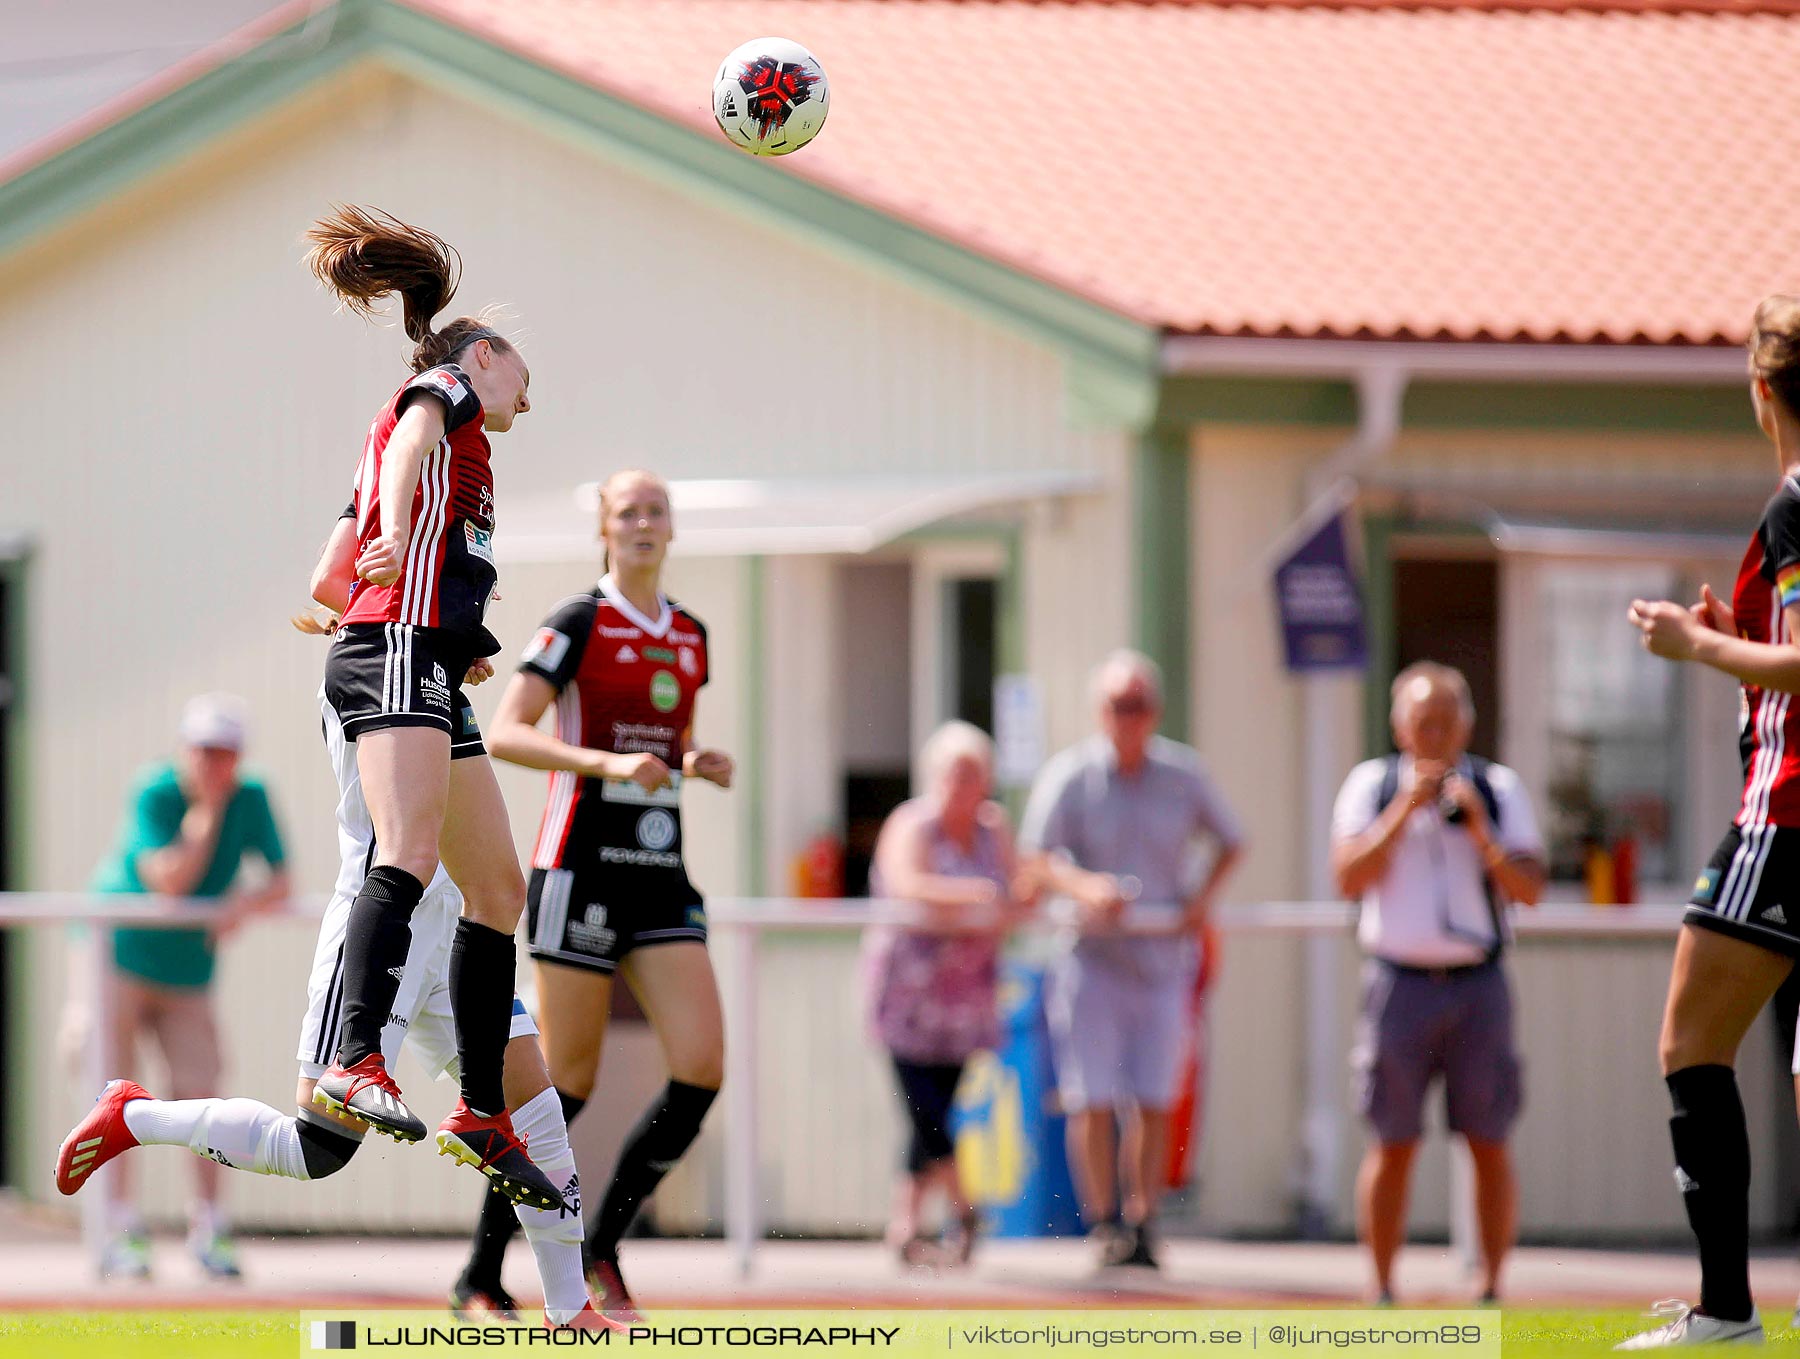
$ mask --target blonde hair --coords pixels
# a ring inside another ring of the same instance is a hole
[[[598,492],[598,532],[602,545],[602,569],[610,569],[609,554],[605,544],[605,525],[609,507],[609,492],[616,483],[628,478],[639,478],[645,480],[661,491],[665,502],[669,504],[672,518],[672,495],[667,481],[658,474],[643,468],[623,468],[612,473],[600,484]]]
[[[958,759],[974,758],[992,775],[994,748],[991,738],[979,728],[966,721],[952,720],[938,727],[927,739],[921,749],[919,760],[926,789],[931,789],[937,786]]]
[[[1748,344],[1751,361],[1757,375],[1767,381],[1790,414],[1800,415],[1800,296],[1775,294],[1765,298],[1756,309]]]

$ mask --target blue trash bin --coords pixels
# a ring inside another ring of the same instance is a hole
[[[1044,1006],[1045,970],[1041,966],[1010,962],[1002,965],[999,987],[1000,1049],[977,1054],[966,1067],[952,1111],[952,1129],[963,1186],[983,1215],[985,1233],[998,1237],[1036,1237],[1081,1235],[1078,1205],[1067,1161],[1064,1120],[1058,1107],[1052,1052]]]

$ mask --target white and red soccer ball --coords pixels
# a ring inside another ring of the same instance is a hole
[[[724,136],[740,148],[757,155],[786,155],[802,147],[814,138],[824,124],[829,108],[829,85],[821,64],[804,48],[788,39],[769,37],[746,42],[727,55],[714,79],[713,94],[714,115]]]

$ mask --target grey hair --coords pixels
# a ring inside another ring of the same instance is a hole
[[[1447,690],[1456,697],[1461,715],[1465,721],[1473,723],[1476,713],[1469,684],[1462,672],[1450,666],[1431,661],[1420,661],[1407,666],[1396,675],[1391,686],[1390,720],[1398,721],[1409,702],[1406,692],[1421,680],[1428,681],[1433,688]]]
[[[926,788],[935,787],[957,760],[966,757],[977,759],[991,774],[994,758],[994,747],[991,738],[978,727],[965,721],[953,720],[938,727],[924,743],[918,758]]]
[[[1114,671],[1121,671],[1141,681],[1150,689],[1159,708],[1164,703],[1164,689],[1163,672],[1159,664],[1143,652],[1127,648],[1120,648],[1109,653],[1092,672],[1089,687],[1096,703],[1104,698],[1105,681]]]

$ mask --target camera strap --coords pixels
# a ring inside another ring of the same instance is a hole
[[[1466,755],[1457,772],[1465,772],[1480,798],[1488,816],[1489,823],[1497,834],[1500,824],[1500,808],[1489,775],[1490,762],[1480,756]],[[1494,934],[1487,961],[1498,958],[1504,949],[1508,937],[1504,914],[1498,894],[1489,873],[1483,870],[1482,881]],[[1398,795],[1402,756],[1398,752],[1385,756],[1374,816],[1379,817]],[[1446,929],[1455,932],[1446,921]]]

